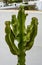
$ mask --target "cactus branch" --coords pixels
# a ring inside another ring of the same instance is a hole
[[[32,48],[34,41],[35,38],[37,34],[38,23],[38,19],[35,17],[33,17],[31,23],[29,27],[27,27],[27,38],[29,38],[29,41],[27,41],[26,46],[26,50],[28,50]]]
[[[7,43],[9,46],[10,50],[12,53],[12,54],[16,55],[14,54],[18,55],[19,53],[19,51],[14,42],[14,38],[15,38],[12,31],[10,27],[10,22],[8,21],[5,22],[6,25],[5,30],[6,34],[5,39]]]

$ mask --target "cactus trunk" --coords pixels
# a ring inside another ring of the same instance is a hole
[[[25,65],[25,52],[21,51],[19,56],[18,57],[18,64],[16,65]]]
[[[19,26],[20,29],[19,30],[20,35],[19,33],[20,36],[19,37],[20,41],[18,45],[19,51],[18,60],[18,64],[16,65],[25,65],[25,52],[23,46],[24,42],[23,39],[25,26],[25,23],[23,19],[23,17],[24,17],[26,16],[22,15],[24,13],[23,9],[22,11],[20,9],[19,13],[20,16],[18,16]],[[23,21],[24,23],[23,25]],[[20,12],[21,11],[21,14]],[[20,19],[19,20],[19,18],[20,18]]]

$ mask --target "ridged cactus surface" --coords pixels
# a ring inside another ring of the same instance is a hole
[[[36,17],[32,17],[30,25],[28,25],[26,29],[25,24],[25,23],[27,15],[26,13],[25,15],[25,11],[23,7],[21,6],[18,13],[17,18],[16,15],[12,15],[12,20],[10,21],[5,21],[5,34],[6,32],[5,38],[6,42],[8,45],[10,50],[13,55],[17,55],[18,59],[18,64],[16,65],[27,65],[25,64],[25,60],[26,52],[25,54],[26,51],[31,49],[34,43],[35,38],[37,34],[38,24],[38,19]],[[14,41],[17,40],[18,42],[18,47],[16,46]]]

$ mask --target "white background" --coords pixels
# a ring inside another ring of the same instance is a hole
[[[31,18],[33,17],[37,17],[38,19],[39,24],[38,27],[38,34],[36,38],[35,39],[34,45],[31,50],[27,51],[26,54],[26,65],[42,65],[42,13],[40,12],[34,12],[30,13],[32,12],[26,12],[30,15],[27,16],[26,25],[29,24],[30,24]],[[10,20],[11,20],[11,15],[13,14],[17,14],[17,12],[15,11],[10,10],[12,11],[7,10],[9,11],[0,11],[0,65],[17,65],[17,56],[12,55],[10,51],[8,46],[5,41],[5,21]]]

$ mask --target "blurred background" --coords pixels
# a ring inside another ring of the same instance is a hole
[[[21,6],[19,5],[23,5],[25,10],[42,10],[42,0],[0,0],[0,9],[17,9]]]

